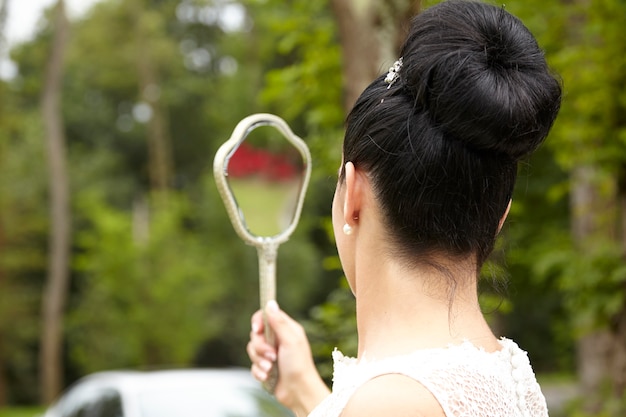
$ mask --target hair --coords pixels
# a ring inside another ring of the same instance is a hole
[[[388,85],[383,74],[365,89],[347,118],[344,145],[344,161],[351,161],[357,169],[367,172],[380,205],[394,251],[410,263],[431,263],[433,254],[462,257],[475,256],[478,269],[493,249],[500,221],[510,201],[516,179],[517,163],[535,150],[548,134],[560,107],[561,84],[551,72],[535,39],[522,22],[502,8],[477,2],[447,1],[427,9],[412,20],[410,30],[401,52],[403,64],[394,83]]]

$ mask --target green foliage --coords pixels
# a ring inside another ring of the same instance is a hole
[[[623,40],[626,35],[623,19],[626,14],[626,5],[623,1],[609,0],[598,0],[590,2],[577,2],[565,5],[560,2],[538,2],[534,4],[514,5],[515,9],[538,36],[541,44],[546,46],[549,61],[563,79],[565,94],[561,113],[547,142],[561,168],[568,171],[581,166],[594,166],[594,186],[605,199],[616,192],[616,183],[623,175],[626,158],[626,47]],[[607,325],[613,315],[624,308],[623,287],[624,283],[623,250],[610,236],[597,236],[573,246],[564,216],[553,225],[548,224],[529,252],[531,271],[539,279],[555,281],[555,290],[560,292],[578,333]],[[562,199],[567,198],[563,181],[556,181],[547,194]],[[613,213],[593,213],[601,221],[608,222]],[[542,13],[535,13],[540,3]]]
[[[314,180],[335,174],[341,158],[341,142],[344,113],[342,107],[341,53],[337,35],[337,29],[328,0],[320,1],[294,0],[287,2],[270,0],[262,3],[250,0],[251,12],[256,20],[255,33],[267,33],[271,38],[267,45],[272,48],[263,52],[275,66],[267,71],[264,88],[260,97],[262,104],[285,119],[294,127],[295,131],[302,130],[306,132],[305,139],[310,148],[315,165]]]
[[[504,289],[508,275],[504,268],[501,266],[501,262],[497,262],[494,260],[488,260],[483,266],[479,283],[479,302],[482,310],[486,316],[488,321],[491,319],[497,321],[500,315],[505,315],[510,313],[513,307],[511,299],[505,295]],[[496,326],[497,322],[491,325]]]
[[[249,316],[256,308],[258,288],[255,250],[246,247],[234,236],[222,207],[216,207],[215,191],[210,191],[210,201],[190,200],[185,194],[169,193],[165,202],[162,196],[156,196],[148,203],[138,203],[132,213],[114,208],[95,193],[82,193],[77,208],[85,217],[81,220],[86,224],[76,238],[79,254],[75,256],[79,294],[70,317],[68,335],[72,356],[84,372],[118,367],[142,367],[158,364],[185,366],[192,364],[202,344],[213,340],[238,350],[223,357],[210,358],[213,364],[234,362],[245,365],[243,348],[249,331]],[[316,268],[315,249],[297,236],[280,250],[278,276],[285,281],[279,296],[283,305],[294,310],[307,303],[307,289],[315,282]],[[200,210],[210,206],[210,212]]]
[[[189,363],[199,343],[206,338],[215,338],[226,324],[222,321],[227,315],[207,317],[210,305],[223,296],[225,288],[214,283],[224,268],[223,257],[205,250],[199,237],[184,229],[181,223],[189,210],[183,199],[173,194],[168,196],[167,211],[157,208],[143,214],[138,207],[134,218],[126,212],[119,212],[92,196],[84,194],[78,204],[79,211],[87,214],[92,227],[81,231],[76,240],[82,255],[75,257],[76,270],[82,273],[77,283],[81,288],[81,296],[74,310],[69,331],[69,340],[73,354],[81,368],[88,372],[115,367],[132,367],[163,363],[180,365]],[[139,218],[143,215],[152,216],[150,220]]]
[[[577,332],[583,334],[595,329],[604,327],[610,324],[613,318],[626,307],[626,294],[621,290],[626,284],[626,265],[624,265],[622,249],[613,241],[601,239],[594,240],[586,252],[584,256],[579,256],[578,250],[568,244],[569,239],[561,237],[563,241],[558,250],[543,251],[539,245],[534,249],[544,254],[536,257],[537,261],[533,271],[538,278],[549,279],[555,277],[560,290],[564,295],[563,300],[564,306],[570,311],[575,313],[572,317]]]
[[[594,212],[583,213],[598,226],[594,232],[574,243],[571,239],[570,224],[573,214],[581,214],[564,208],[551,222],[546,218],[534,219],[539,228],[524,226],[526,235],[535,237],[527,247],[515,247],[513,254],[518,269],[525,272],[533,286],[544,289],[543,303],[528,303],[529,312],[536,308],[546,311],[551,323],[552,361],[563,359],[562,351],[578,337],[592,330],[609,328],[618,314],[623,314],[626,308],[624,286],[626,270],[623,265],[623,250],[616,210],[622,203],[624,169],[626,160],[625,136],[626,120],[626,54],[624,17],[626,13],[626,3],[618,0],[597,0],[589,2],[530,1],[511,4],[511,9],[527,23],[545,48],[549,62],[562,77],[564,88],[564,99],[559,117],[546,143],[560,168],[571,176],[570,180],[554,178],[551,184],[539,174],[546,186],[544,202],[553,207],[568,205],[568,193],[579,185],[577,173],[581,167],[593,175],[589,180],[599,201]],[[618,405],[620,395],[607,389],[600,415],[622,415]],[[541,215],[545,211],[537,212],[535,204],[527,204],[523,210]],[[584,415],[580,410],[570,415]],[[573,357],[570,347],[567,356]]]
[[[313,308],[310,313],[310,319],[304,322],[318,369],[323,379],[330,385],[332,377],[333,365],[330,353],[338,347],[344,355],[356,357],[357,353],[356,320],[356,307],[354,297],[346,282],[343,278],[338,288],[332,291],[324,303]]]
[[[45,410],[41,407],[9,407],[7,408],[0,408],[0,417],[34,417],[41,416]]]
[[[514,339],[528,352],[536,372],[574,372],[574,336],[569,312],[563,306],[561,293],[555,277],[541,277],[536,274],[535,267],[539,258],[560,249],[562,243],[571,246],[569,238],[569,203],[566,193],[554,191],[567,184],[567,174],[555,163],[552,151],[547,146],[542,148],[529,160],[521,164],[511,210],[502,232],[501,242],[504,258],[500,262],[508,272],[507,293],[512,305],[511,312],[503,317],[501,324],[506,331],[506,335]],[[552,237],[558,233],[566,238],[563,242],[555,242]]]
[[[324,282],[317,290],[316,299],[319,305],[310,310],[305,325],[320,372],[329,381],[332,370],[330,353],[335,346],[340,346],[346,354],[356,354],[356,331],[354,299],[341,276],[341,270],[334,246],[330,221],[330,204],[336,181],[337,169],[341,161],[342,128],[344,113],[342,106],[341,52],[338,40],[336,23],[328,1],[293,0],[289,2],[271,1],[263,2],[249,1],[251,12],[256,19],[255,33],[268,33],[272,41],[267,44],[271,48],[262,52],[274,66],[268,69],[263,90],[260,99],[264,106],[287,120],[304,139],[311,150],[313,162],[313,176],[301,221],[303,225],[309,224],[313,231],[311,238],[323,245],[323,263],[318,261],[326,270]]]
[[[592,412],[585,411],[585,407],[584,400],[581,398],[576,399],[567,405],[564,415],[568,417],[608,417],[623,416],[626,409],[626,398],[617,396],[612,393],[610,385],[606,385],[600,388],[600,395],[602,403],[601,410]]]
[[[155,1],[100,1],[83,19],[72,23],[72,35],[66,61],[63,107],[68,145],[74,219],[71,293],[66,325],[69,381],[93,370],[117,367],[172,365],[248,365],[245,346],[248,337],[250,316],[258,307],[258,277],[256,251],[241,242],[232,229],[210,173],[214,152],[230,135],[238,120],[251,113],[270,110],[271,105],[258,102],[265,68],[278,68],[284,57],[274,52],[273,33],[260,31],[260,21],[269,16],[260,4],[258,17],[250,5],[243,27],[233,31],[225,27],[219,16],[235,2],[175,0]],[[19,67],[19,77],[0,86],[0,166],[2,170],[0,246],[0,332],[7,352],[0,360],[11,366],[11,399],[33,401],[36,394],[39,293],[45,273],[47,230],[45,164],[38,109],[42,80],[40,71],[50,47],[51,30],[45,21],[35,39],[13,49],[12,54]],[[313,202],[305,204],[305,219],[278,255],[278,296],[281,306],[299,318],[326,293],[329,280],[319,260],[329,243],[319,235],[317,214],[322,208]],[[148,165],[147,126],[132,112],[146,97],[139,87],[138,33],[145,35],[144,42],[158,84],[149,89],[164,109],[164,122],[172,140],[172,156],[175,171],[173,189],[159,196],[148,193]],[[295,132],[308,138],[304,118],[293,122]],[[312,186],[309,195],[328,195],[323,181]],[[11,326],[17,318],[21,326]]]
[[[36,362],[33,358],[33,345],[38,339],[40,331],[39,316],[40,297],[46,263],[46,233],[48,222],[46,206],[42,202],[46,200],[46,177],[44,171],[46,164],[41,141],[41,125],[36,115],[29,111],[21,112],[12,93],[5,89],[5,84],[0,84],[2,109],[0,113],[0,186],[0,336],[4,355],[2,359],[7,372],[5,376],[11,386],[16,388],[9,398],[21,402],[33,401],[35,394],[26,390],[36,385]]]
[[[624,162],[626,153],[626,124],[624,118],[626,107],[626,47],[623,42],[625,29],[623,23],[626,7],[621,1],[609,0],[598,0],[588,3],[581,2],[570,8],[565,16],[571,22],[578,23],[575,27],[569,26],[565,41],[569,42],[553,55],[553,64],[563,77],[566,96],[559,121],[555,127],[552,144],[557,150],[558,161],[565,167],[569,168],[584,163],[595,163],[616,173]]]
[[[95,369],[126,366],[248,363],[244,349],[249,330],[249,318],[258,302],[256,250],[241,243],[231,228],[209,172],[215,150],[230,135],[238,120],[254,111],[272,112],[284,117],[311,148],[315,168],[300,224],[291,240],[278,251],[278,299],[284,309],[299,318],[311,314],[306,325],[324,376],[330,376],[329,352],[337,345],[348,355],[355,354],[354,300],[341,275],[328,215],[340,158],[343,117],[341,59],[336,23],[328,0],[244,0],[247,16],[241,31],[228,31],[219,23],[220,12],[234,2],[203,0],[103,0],[84,19],[72,23],[72,37],[67,57],[63,107],[70,155],[74,216],[73,280],[67,324],[70,378]],[[507,4],[506,8],[521,17],[538,37],[552,66],[562,75],[565,88],[564,107],[546,146],[521,168],[513,208],[496,253],[484,270],[481,302],[492,323],[525,347],[539,370],[570,371],[573,366],[573,333],[604,325],[624,307],[625,270],[618,246],[608,239],[595,238],[580,249],[569,240],[569,171],[585,163],[598,166],[597,188],[609,195],[618,191],[626,160],[626,85],[625,2],[618,0],[575,2],[529,0]],[[5,340],[4,362],[11,366],[12,399],[33,400],[34,396],[39,293],[45,272],[47,231],[45,159],[38,110],[42,68],[50,48],[51,30],[45,21],[35,39],[11,51],[19,66],[20,77],[0,86],[0,336]],[[143,33],[159,84],[152,90],[163,107],[172,145],[174,189],[165,196],[148,193],[147,126],[132,115],[134,107],[145,100],[139,88],[137,29]],[[510,288],[503,294],[488,283],[489,278],[498,288],[508,279]],[[145,8],[138,20],[134,7]]]

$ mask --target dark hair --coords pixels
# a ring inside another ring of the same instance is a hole
[[[429,262],[428,256],[437,252],[460,257],[474,254],[479,268],[493,249],[499,223],[511,197],[516,178],[517,162],[535,150],[548,134],[560,106],[561,85],[549,69],[535,39],[521,21],[501,8],[477,2],[449,1],[427,9],[413,19],[408,37],[402,49],[403,64],[397,80],[390,86],[384,80],[385,74],[378,78],[362,93],[347,119],[344,146],[344,160],[367,172],[370,177],[395,250],[409,262]]]

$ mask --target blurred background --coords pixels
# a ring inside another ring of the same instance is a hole
[[[393,63],[410,17],[436,1],[290,0],[0,0],[0,391],[0,416],[33,415],[76,379],[97,370],[248,366],[245,350],[251,314],[258,308],[257,254],[234,234],[211,174],[213,156],[241,118],[255,112],[279,114],[310,147],[313,157],[313,176],[298,231],[278,251],[278,300],[284,310],[305,323],[323,375],[330,378],[330,353],[335,345],[351,355],[356,347],[353,300],[343,281],[330,227],[330,206],[340,160],[343,118],[361,90]],[[502,6],[522,19],[540,41],[550,64],[562,77],[566,96],[559,119],[543,148],[521,166],[512,211],[497,248],[483,272],[480,301],[496,333],[512,338],[527,350],[556,416],[626,416],[626,33],[626,2],[622,0],[514,0]]]

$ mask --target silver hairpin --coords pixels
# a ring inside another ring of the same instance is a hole
[[[402,67],[403,63],[403,59],[401,56],[389,69],[389,71],[384,81],[389,84],[387,88],[388,90],[394,82],[399,78],[399,72]]]

